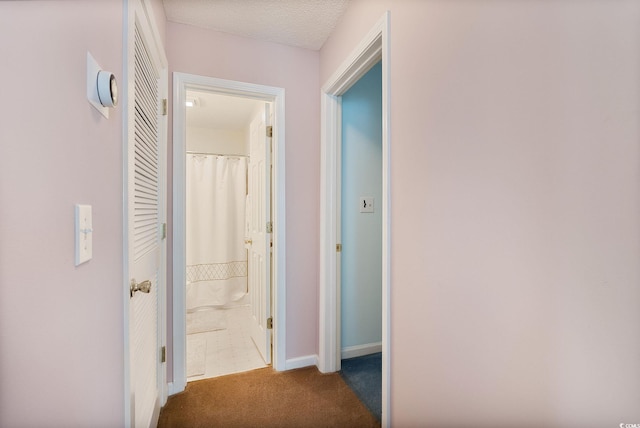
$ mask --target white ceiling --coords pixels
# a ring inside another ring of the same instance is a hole
[[[188,90],[186,96],[187,101],[193,100],[197,101],[195,107],[186,107],[186,123],[188,127],[194,127],[214,129],[235,130],[247,130],[253,115],[260,107],[264,106],[264,101],[260,101],[246,98],[208,93],[201,91],[194,91]]]
[[[314,50],[319,50],[335,27],[348,5],[349,0],[163,0],[166,16],[169,21],[202,27],[233,34]]]

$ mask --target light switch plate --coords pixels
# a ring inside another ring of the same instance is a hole
[[[77,266],[92,259],[92,236],[93,232],[92,225],[92,207],[89,205],[78,205],[75,206],[75,265]]]
[[[372,197],[361,197],[360,200],[360,213],[373,213],[374,211],[374,198]]]

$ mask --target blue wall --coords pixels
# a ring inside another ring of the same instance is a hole
[[[379,62],[342,96],[342,209],[341,242],[343,246],[341,257],[341,335],[342,349],[360,345],[373,344],[381,341],[382,230],[381,204],[382,200],[382,83],[381,66]],[[360,213],[360,197],[374,197],[374,213]]]

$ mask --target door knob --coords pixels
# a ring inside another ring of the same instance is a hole
[[[142,281],[141,283],[137,283],[135,279],[132,279],[130,285],[130,297],[133,297],[134,293],[138,291],[140,291],[144,293],[150,293],[151,287],[151,281],[149,280]]]
[[[252,239],[246,239],[244,240],[245,244],[247,244],[251,245],[252,243]]]

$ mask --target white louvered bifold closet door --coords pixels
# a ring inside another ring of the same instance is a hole
[[[159,212],[158,177],[158,115],[159,111],[158,88],[158,77],[152,65],[144,44],[136,27],[135,50],[135,160],[134,235],[134,258],[138,259],[148,252],[157,248],[159,240],[158,231]]]
[[[158,286],[160,259],[159,212],[159,116],[160,112],[159,91],[159,72],[155,67],[144,39],[137,24],[135,30],[134,101],[134,138],[129,143],[129,251],[131,277],[138,283],[148,280],[152,282],[149,292],[137,292],[132,295],[130,302],[131,383],[133,400],[132,410],[135,427],[149,427],[159,393],[157,376],[159,361],[158,330]]]

